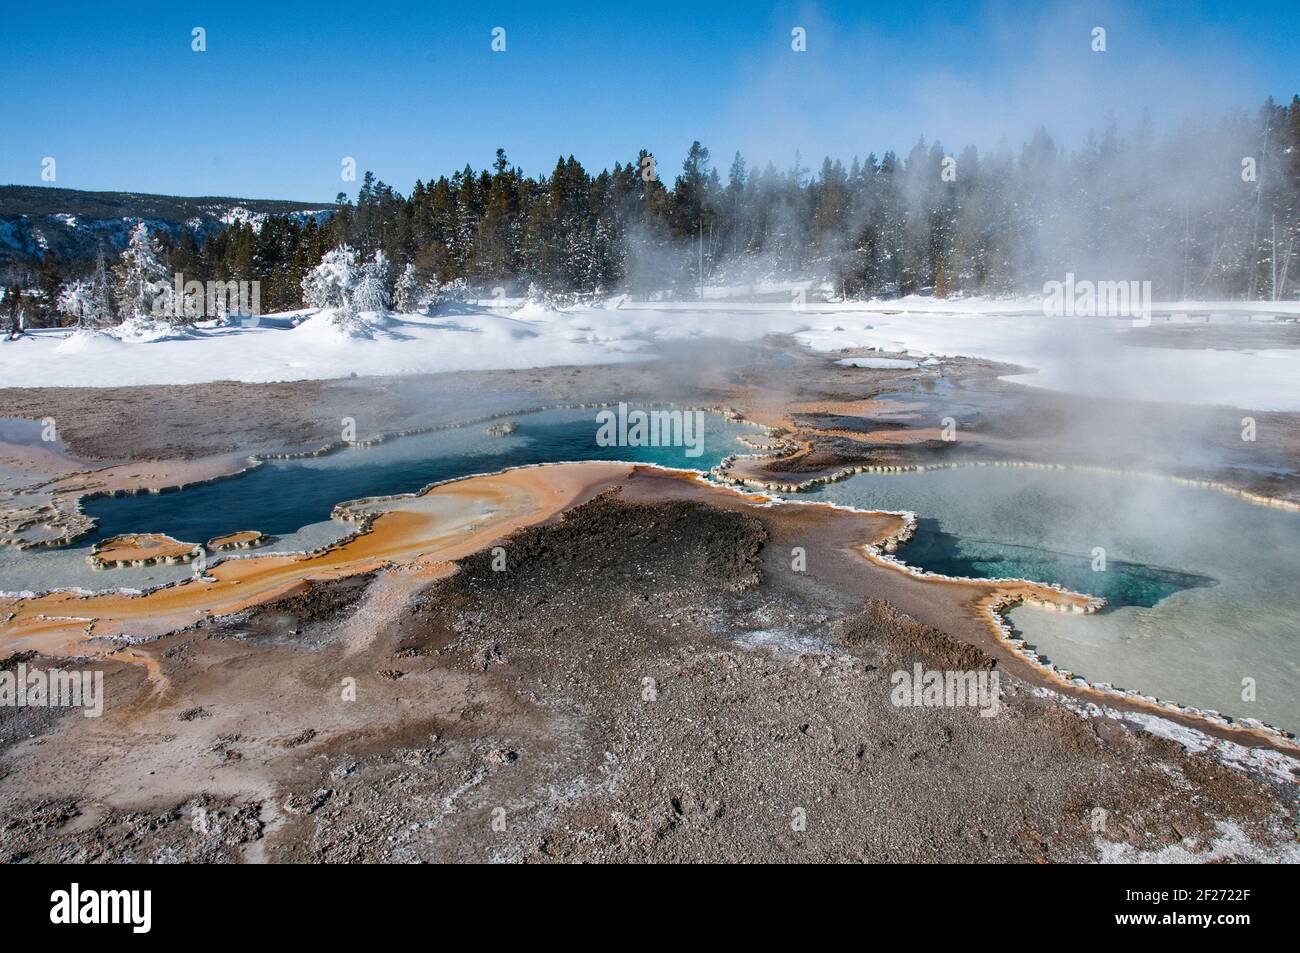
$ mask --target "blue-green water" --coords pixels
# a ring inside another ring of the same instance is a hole
[[[729,453],[747,452],[735,437],[756,432],[753,427],[729,423],[716,414],[704,413],[703,455],[688,457],[686,447],[599,447],[594,409],[544,411],[507,418],[520,423],[515,435],[488,437],[483,424],[396,439],[370,447],[350,448],[319,457],[269,461],[244,475],[166,494],[92,499],[84,502],[84,511],[99,521],[92,541],[123,533],[162,532],[184,541],[202,542],[225,533],[254,529],[273,535],[289,534],[308,524],[327,520],[335,504],[357,498],[415,492],[434,482],[526,464],[591,460],[620,460],[707,471]]]
[[[803,495],[869,509],[918,512],[918,533],[897,555],[914,566],[947,575],[1028,578],[1108,598],[1109,607],[1099,615],[1081,616],[1024,608],[1011,611],[1011,622],[1052,661],[1092,679],[1297,730],[1300,724],[1300,514],[1255,506],[1220,493],[1158,481],[1070,471],[964,468],[912,474],[864,474]],[[703,456],[687,458],[684,447],[599,447],[594,410],[563,410],[517,416],[521,429],[511,437],[489,438],[481,424],[298,460],[272,461],[245,475],[175,493],[86,501],[85,510],[100,521],[96,538],[126,532],[162,532],[197,543],[228,532],[251,528],[279,536],[327,519],[334,505],[344,500],[417,491],[432,482],[520,465],[571,460],[618,459],[705,470],[742,447],[734,438],[752,430],[707,414]],[[1094,572],[1095,548],[1105,549],[1105,570]]]
[[[1107,559],[1104,571],[1095,570],[1091,550],[1072,552],[1000,538],[961,536],[945,531],[940,518],[920,517],[914,538],[908,542],[902,555],[908,563],[923,569],[949,576],[983,578],[1019,578],[1060,585],[1068,589],[1106,598],[1111,607],[1131,605],[1151,607],[1178,591],[1192,587],[1214,585],[1216,580],[1206,575],[1112,558]]]
[[[1298,513],[1253,505],[1220,492],[1163,481],[1090,472],[991,468],[961,468],[910,474],[865,474],[817,489],[806,496],[869,509],[910,510],[920,515],[917,536],[897,551],[900,559],[919,568],[957,576],[1029,578],[1108,598],[1109,607],[1097,615],[1077,615],[1024,607],[1011,611],[1011,623],[1051,661],[1089,678],[1241,717],[1253,717],[1294,731],[1300,728],[1300,520]],[[1105,569],[1093,571],[1093,550],[1105,549]]]
[[[868,509],[911,510],[918,514],[917,532],[897,554],[909,564],[928,571],[956,577],[1031,579],[1106,598],[1110,606],[1153,606],[1181,589],[1216,585],[1215,577],[1193,569],[1182,557],[1150,545],[1131,505],[1136,497],[1147,507],[1152,484],[1133,486],[1116,478],[1066,471],[972,468],[905,474],[862,475],[815,490],[808,495]],[[1093,553],[1098,548],[1104,550],[1104,562]]]

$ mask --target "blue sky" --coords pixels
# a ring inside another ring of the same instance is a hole
[[[806,167],[830,156],[906,151],[922,133],[952,149],[1019,141],[1039,123],[1070,144],[1114,110],[1122,128],[1130,127],[1145,105],[1166,129],[1182,116],[1258,106],[1268,94],[1287,101],[1300,87],[1300,2],[986,3],[877,2],[765,3],[426,3],[10,3],[0,38],[0,79],[6,92],[5,129],[0,146],[0,182],[41,185],[41,158],[56,158],[58,187],[323,201],[356,187],[339,179],[345,155],[401,190],[469,163],[484,168],[499,145],[529,174],[548,172],[562,153],[598,170],[648,147],[670,181],[692,139],[702,140],[723,172],[737,148],[751,161],[789,167],[798,148]],[[1093,26],[1107,29],[1107,52],[1094,54],[1089,45]],[[206,29],[207,52],[191,51],[191,29]],[[506,52],[491,52],[491,30],[506,28]],[[790,50],[795,25],[807,32],[807,52]]]

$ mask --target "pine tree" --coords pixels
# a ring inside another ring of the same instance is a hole
[[[56,299],[56,310],[60,313],[72,318],[77,328],[93,327],[93,324],[89,317],[90,282],[83,279],[75,279],[60,286]]]
[[[9,319],[7,337],[12,340],[17,339],[23,331],[24,313],[21,287],[15,284],[9,288],[5,296],[5,302],[8,307]]]
[[[396,283],[394,294],[394,303],[398,312],[403,313],[411,313],[416,311],[420,306],[421,285],[414,264],[408,261]]]
[[[185,281],[194,280],[205,280],[206,276],[202,274],[202,259],[200,249],[193,232],[188,228],[182,228],[176,248],[172,250],[169,259],[172,273],[180,273]]]
[[[390,281],[391,269],[387,260],[382,251],[376,251],[373,257],[362,266],[351,297],[352,309],[357,312],[387,312],[390,305],[390,296],[387,287]]]
[[[158,245],[144,222],[139,222],[132,230],[126,249],[122,253],[119,263],[113,270],[115,279],[115,294],[119,311],[125,319],[143,319],[153,316],[156,302],[160,304],[171,286],[168,273],[162,261]]]
[[[706,274],[730,266],[740,276],[834,277],[845,294],[870,295],[1034,292],[1068,270],[1099,279],[1151,278],[1157,296],[1294,298],[1300,285],[1300,95],[1283,105],[1268,101],[1257,113],[1237,112],[1213,123],[1192,123],[1162,138],[1146,120],[1125,137],[1113,119],[1069,153],[1038,129],[1015,154],[1004,144],[984,155],[969,147],[958,156],[956,181],[940,178],[946,155],[938,144],[922,139],[903,162],[893,151],[844,164],[828,157],[812,178],[797,154],[792,168],[749,167],[737,152],[723,185],[703,144],[694,141],[670,189],[652,169],[648,151],[593,176],[572,156],[561,156],[547,175],[527,177],[498,149],[488,168],[423,179],[405,197],[367,172],[354,205],[344,193],[321,220],[269,215],[259,231],[242,221],[204,238],[183,228],[169,251],[138,224],[109,285],[48,253],[40,271],[38,300],[52,301],[64,291],[80,310],[74,320],[92,325],[113,321],[114,298],[124,319],[148,314],[169,254],[170,270],[196,280],[258,280],[272,310],[299,306],[348,308],[377,251],[401,275],[398,307],[411,307],[417,286],[474,288],[535,283],[543,293],[625,288],[640,296],[695,293],[702,244]],[[389,271],[359,295],[371,304],[396,290]],[[340,273],[339,247],[359,250]],[[328,276],[313,271],[333,256]],[[1247,178],[1242,157],[1258,166]]]
[[[310,270],[302,280],[303,299],[308,308],[321,309],[347,310],[351,307],[352,295],[360,276],[356,264],[356,255],[351,246],[344,244],[332,249],[321,258],[320,263]]]
[[[87,317],[93,327],[106,327],[116,323],[117,317],[114,307],[112,288],[105,258],[102,251],[97,255],[96,264],[90,282]]]

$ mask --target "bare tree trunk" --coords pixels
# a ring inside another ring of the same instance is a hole
[[[1284,295],[1286,286],[1290,260],[1291,260],[1295,239],[1293,238],[1288,241],[1286,253],[1283,259],[1282,271],[1278,286],[1275,290],[1275,300],[1277,300],[1279,295]]]

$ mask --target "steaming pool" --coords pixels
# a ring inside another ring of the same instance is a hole
[[[911,510],[920,516],[916,536],[896,553],[914,567],[949,575],[1029,578],[1108,598],[1110,606],[1095,615],[1073,615],[1022,606],[1011,611],[1010,622],[1031,645],[1058,665],[1087,678],[1238,717],[1252,717],[1291,731],[1300,730],[1300,587],[1300,513],[1254,505],[1219,492],[1148,478],[1077,471],[978,467],[893,474],[862,474],[802,495],[868,509]],[[1094,547],[1105,549],[1105,571],[1092,571]],[[1255,700],[1243,700],[1243,679],[1254,679]]]
[[[519,423],[518,432],[505,436],[489,436],[483,423],[389,440],[369,447],[348,448],[321,456],[266,461],[262,466],[236,478],[196,486],[177,493],[84,500],[83,510],[100,521],[89,542],[128,532],[164,532],[180,540],[201,542],[228,532],[254,528],[275,536],[294,533],[304,526],[328,519],[334,505],[351,499],[416,492],[431,483],[523,465],[584,460],[622,460],[706,471],[727,455],[746,449],[735,438],[760,433],[753,425],[731,423],[716,413],[704,413],[703,453],[688,457],[686,447],[601,447],[596,442],[596,408],[547,410],[501,418]]]
[[[1251,717],[1294,731],[1300,730],[1300,590],[1300,514],[1253,505],[1215,491],[1144,478],[1065,470],[959,468],[900,474],[863,474],[801,494],[800,498],[885,510],[911,510],[920,516],[916,535],[897,555],[918,568],[953,576],[1027,578],[1105,597],[1109,607],[1096,615],[1062,614],[1021,606],[1009,618],[1025,639],[1054,662],[1088,678],[1239,717]],[[0,547],[0,589],[11,592],[69,586],[147,588],[187,577],[191,567],[162,565],[96,572],[84,562],[90,543],[120,533],[160,532],[196,544],[229,532],[253,529],[272,535],[272,543],[254,553],[288,552],[325,546],[352,530],[328,518],[336,503],[355,498],[413,492],[433,482],[525,464],[581,460],[626,460],[706,470],[728,454],[746,451],[736,438],[756,430],[706,413],[703,454],[688,458],[683,447],[598,447],[594,408],[543,411],[513,416],[520,428],[512,436],[490,437],[481,423],[313,457],[270,461],[245,474],[173,493],[86,500],[83,509],[99,521],[94,535],[69,548],[21,552]],[[1106,569],[1092,571],[1094,547],[1105,548]],[[1244,702],[1242,683],[1254,678],[1256,698]]]
[[[763,434],[755,425],[730,422],[717,413],[703,413],[702,454],[689,456],[686,447],[602,447],[597,444],[596,407],[548,410],[504,416],[490,423],[514,420],[520,428],[508,436],[490,436],[485,422],[393,439],[367,447],[346,448],[320,456],[272,460],[236,477],[193,486],[178,492],[84,499],[82,511],[98,520],[94,531],[70,547],[21,551],[0,546],[0,593],[38,592],[56,588],[119,588],[145,590],[186,578],[194,571],[186,564],[118,568],[99,572],[86,563],[93,542],[126,533],[164,533],[182,541],[203,544],[214,537],[244,530],[257,530],[272,537],[269,544],[249,552],[260,555],[320,549],[352,533],[356,527],[329,519],[335,504],[359,498],[417,492],[431,483],[523,465],[565,461],[620,460],[707,471],[728,454],[748,451],[736,438]]]

